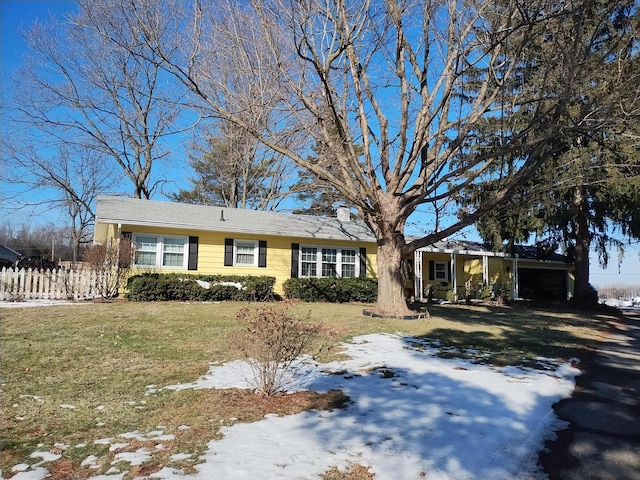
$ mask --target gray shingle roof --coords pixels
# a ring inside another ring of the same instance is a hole
[[[296,237],[316,239],[341,240],[375,242],[376,240],[369,228],[363,223],[355,221],[341,221],[336,218],[330,218],[306,215],[297,215],[281,213],[187,204],[106,196],[98,196],[95,223],[110,223],[202,231],[213,231],[237,234],[251,234]]]
[[[498,256],[508,258],[512,258],[512,254],[494,251],[492,244],[463,240],[454,240],[450,241],[444,240],[435,243],[420,250],[432,252],[449,253],[453,252],[464,254],[478,254],[482,253],[491,256]],[[517,245],[515,248],[515,253],[521,259],[546,261],[567,263],[571,263],[568,256],[555,252],[550,252],[535,246],[525,246]]]
[[[0,245],[0,258],[12,261],[12,262],[16,260],[21,257],[22,254],[10,248],[3,245]]]

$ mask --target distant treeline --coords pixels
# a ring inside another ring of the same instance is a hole
[[[620,299],[627,298],[640,297],[640,285],[613,285],[611,286],[603,287],[597,289],[600,298],[615,298]]]

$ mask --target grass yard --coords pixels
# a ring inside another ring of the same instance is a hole
[[[325,395],[309,393],[263,399],[243,390],[188,390],[145,395],[147,387],[191,382],[207,372],[210,362],[224,362],[238,357],[228,346],[229,337],[239,328],[235,316],[245,303],[188,304],[184,303],[138,303],[118,302],[44,307],[0,309],[0,330],[2,415],[0,432],[2,476],[6,479],[13,475],[12,466],[38,461],[28,457],[36,449],[62,452],[62,458],[48,467],[53,479],[84,478],[106,472],[116,452],[94,441],[128,432],[150,432],[162,427],[162,431],[176,437],[153,455],[153,460],[131,470],[126,479],[154,472],[168,463],[189,471],[197,455],[205,450],[208,441],[215,438],[221,425],[259,420],[267,413],[289,414],[313,408],[326,409],[339,408],[346,399],[338,392]],[[471,358],[497,365],[531,363],[538,355],[564,359],[583,356],[617,317],[604,311],[594,313],[511,307],[430,305],[431,319],[405,321],[363,317],[363,305],[297,304],[293,307],[303,315],[311,311],[311,319],[323,323],[328,348],[323,361],[337,355],[339,343],[353,336],[367,333],[398,332],[429,339],[441,347],[443,355]],[[90,455],[96,455],[100,469],[88,469],[79,464]],[[192,459],[170,460],[172,452],[194,452]],[[128,449],[140,448],[140,443],[132,442]]]

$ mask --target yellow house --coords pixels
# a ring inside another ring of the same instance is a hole
[[[339,208],[337,218],[270,212],[104,196],[99,196],[97,200],[94,234],[94,242],[103,243],[124,237],[129,238],[134,246],[134,268],[159,272],[179,272],[210,275],[237,275],[272,276],[276,278],[275,291],[282,294],[282,283],[289,278],[303,276],[376,277],[376,239],[365,224],[352,220],[348,208]]]
[[[335,218],[166,202],[106,196],[98,196],[94,232],[94,243],[104,243],[125,237],[134,245],[134,268],[163,273],[178,272],[207,275],[246,275],[275,277],[275,292],[282,293],[284,280],[297,277],[377,277],[376,239],[364,223],[352,220],[348,208],[339,208]],[[477,296],[483,288],[499,289],[511,299],[530,298],[568,299],[573,291],[572,266],[564,256],[556,254],[543,256],[533,247],[518,247],[514,256],[492,251],[481,243],[444,241],[417,250],[409,270],[414,276],[406,294],[424,300],[428,298],[456,300]]]
[[[467,298],[477,298],[482,289],[498,292],[512,299],[542,299],[565,300],[571,297],[573,290],[573,264],[563,255],[541,251],[535,247],[518,246],[513,256],[504,253],[492,251],[489,247],[481,243],[464,241],[443,241],[417,250],[414,255],[414,296],[419,299],[440,299],[457,300]]]

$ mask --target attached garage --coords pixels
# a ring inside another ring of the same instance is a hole
[[[567,276],[567,269],[524,268],[518,267],[518,287],[519,297],[525,299],[565,300],[566,300],[568,295]]]
[[[492,250],[490,245],[465,241],[445,241],[415,250],[414,263],[413,293],[416,299],[429,299],[433,290],[433,298],[452,298],[456,300],[463,298],[479,287],[488,286],[495,290],[507,291],[510,299],[566,300],[572,296],[573,282],[571,273],[573,265],[567,256],[536,246],[517,246],[512,255]]]

